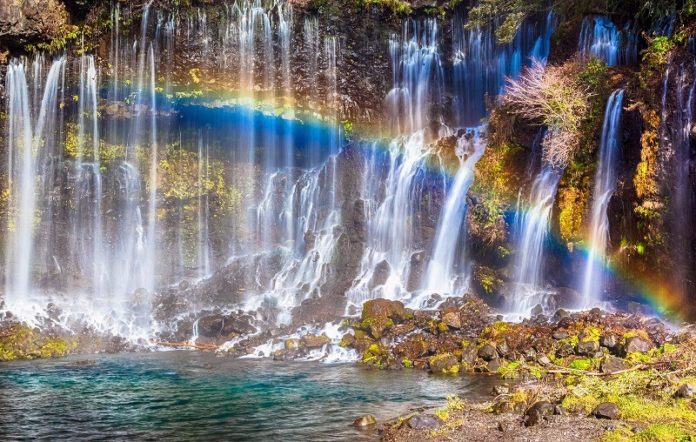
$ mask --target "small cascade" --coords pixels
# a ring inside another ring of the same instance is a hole
[[[561,172],[544,165],[532,184],[530,195],[519,221],[519,229],[515,239],[517,254],[514,261],[514,285],[512,297],[508,304],[510,312],[523,315],[528,315],[531,309],[538,304],[544,305],[547,294],[542,286],[545,244],[548,236],[551,213]]]
[[[595,177],[588,243],[589,247],[582,284],[582,308],[591,308],[600,300],[605,289],[606,274],[606,252],[609,239],[609,221],[607,212],[609,203],[616,189],[617,181],[616,163],[621,145],[621,120],[624,90],[617,90],[612,93],[607,103],[602,130],[598,167]]]
[[[442,97],[444,85],[444,75],[438,45],[438,22],[432,18],[422,21],[404,20],[402,36],[392,35],[389,43],[392,72],[392,88],[386,98],[392,129],[397,134],[412,134],[417,131],[428,128],[431,123],[435,124],[440,123]]]
[[[467,209],[467,196],[468,190],[473,181],[475,165],[484,153],[485,143],[478,130],[459,139],[456,153],[461,163],[458,170],[453,183],[447,194],[447,198],[442,210],[435,239],[432,257],[427,268],[427,278],[425,286],[425,293],[435,293],[457,295],[469,288],[468,283],[468,262],[465,256],[457,256],[457,252],[465,242],[465,232],[461,231],[466,227],[465,217]]]
[[[676,291],[681,294],[688,293],[694,277],[693,273],[691,245],[695,239],[689,216],[696,206],[694,191],[691,185],[693,162],[691,150],[691,136],[694,123],[694,96],[696,92],[696,63],[675,65],[671,63],[667,66],[664,76],[660,133],[661,149],[666,152],[669,163],[671,180],[669,184],[670,200],[670,245],[674,268],[673,285]],[[677,91],[673,98],[668,94],[671,88]]]
[[[6,243],[8,247],[6,269],[6,301],[11,309],[27,298],[30,287],[30,280],[32,252],[35,196],[34,184],[35,165],[33,147],[32,117],[30,111],[29,92],[23,64],[10,63],[7,72],[6,88],[8,95],[8,188],[11,200],[18,207],[15,212],[8,212],[9,237]]]
[[[593,57],[603,60],[610,66],[625,65],[632,65],[638,63],[638,39],[633,24],[629,22],[620,31],[610,18],[603,16],[584,17],[578,44],[578,51],[581,57],[586,60]]]

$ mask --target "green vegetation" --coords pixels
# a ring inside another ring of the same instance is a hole
[[[3,329],[0,333],[0,361],[10,361],[24,359],[49,358],[65,356],[76,347],[76,342],[53,336],[46,334],[22,324],[16,324]]]

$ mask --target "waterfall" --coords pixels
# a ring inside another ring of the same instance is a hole
[[[621,120],[624,90],[617,90],[611,94],[606,107],[599,151],[598,168],[595,177],[590,223],[589,238],[589,247],[582,285],[582,308],[592,307],[600,300],[605,288],[606,274],[606,250],[609,239],[609,231],[608,206],[617,184],[616,167],[616,162],[621,144]]]
[[[544,250],[545,243],[549,234],[549,223],[558,184],[562,172],[544,165],[533,182],[526,208],[520,218],[520,229],[517,233],[515,250],[518,251],[514,260],[514,287],[511,299],[509,303],[509,311],[527,316],[531,308],[540,303],[544,303],[546,294],[542,286],[543,278]]]
[[[455,262],[457,250],[465,243],[465,233],[461,231],[465,225],[465,217],[467,209],[467,192],[473,181],[475,165],[483,154],[485,147],[485,141],[480,138],[479,131],[458,139],[457,154],[460,161],[460,165],[446,199],[438,225],[433,254],[427,269],[427,281],[425,287],[426,293],[457,294],[464,289],[469,289],[467,281],[457,290],[457,277],[468,278],[468,269],[456,264],[468,263],[466,257],[460,257],[459,263]]]
[[[14,218],[9,220],[9,231],[6,271],[6,301],[12,308],[29,296],[33,237],[35,193],[32,121],[29,102],[29,93],[23,65],[18,63],[11,63],[8,67],[6,88],[8,95],[8,185],[12,203],[18,206],[14,213],[10,212],[8,216]]]
[[[593,57],[603,60],[610,66],[625,65],[632,65],[638,63],[638,38],[632,24],[628,21],[623,29],[619,30],[615,24],[607,16],[596,16],[592,17],[585,17],[582,24],[578,45],[578,51],[581,57],[586,60]]]
[[[660,132],[660,147],[667,153],[671,175],[671,180],[669,185],[670,207],[669,217],[671,254],[674,268],[673,284],[676,291],[683,294],[688,292],[691,279],[693,278],[691,245],[694,239],[689,218],[694,209],[694,193],[690,182],[692,175],[691,134],[693,126],[694,97],[696,90],[696,63],[674,65],[669,62],[664,75]],[[676,91],[674,98],[668,95],[671,83]]]
[[[511,43],[502,45],[497,43],[493,26],[472,30],[465,30],[462,17],[458,15],[454,18],[452,27],[453,61],[453,85],[455,122],[461,126],[478,125],[487,114],[486,105],[486,97],[493,98],[502,93],[505,86],[506,78],[516,78],[525,66],[531,66],[533,58],[545,65],[550,49],[550,39],[555,27],[555,15],[550,11],[544,20],[525,20]]]
[[[401,37],[392,35],[389,42],[393,82],[393,86],[386,99],[391,120],[391,126],[396,134],[411,134],[426,127],[431,122],[438,122],[441,116],[436,114],[442,99],[444,76],[438,45],[438,22],[432,18],[423,21],[405,20]]]

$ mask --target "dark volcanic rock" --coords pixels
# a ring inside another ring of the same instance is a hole
[[[624,354],[628,354],[636,352],[641,353],[646,353],[653,348],[653,344],[638,336],[634,336],[627,339],[623,349]]]
[[[592,410],[591,415],[599,419],[614,419],[618,418],[620,412],[619,407],[615,404],[610,402],[606,402],[598,405]]]
[[[553,404],[547,401],[539,401],[534,404],[526,411],[524,420],[525,426],[531,426],[536,425],[545,420],[547,416],[553,415],[555,408]]]
[[[486,361],[490,361],[497,357],[498,355],[496,348],[491,344],[485,344],[485,345],[481,347],[478,351],[478,356],[484,360]]]
[[[606,355],[601,363],[600,370],[604,373],[612,373],[627,369],[629,366],[623,359],[610,355]]]
[[[696,388],[689,384],[682,384],[678,389],[675,394],[675,397],[680,398],[693,398],[696,393]]]
[[[449,353],[439,355],[433,356],[429,359],[429,364],[430,368],[433,373],[443,373],[445,374],[459,371],[459,363],[457,357]]]
[[[410,417],[406,422],[409,428],[418,430],[427,429],[434,429],[440,427],[442,424],[442,420],[436,416],[428,414],[420,414]]]
[[[361,416],[354,420],[353,425],[357,427],[366,427],[377,424],[376,418],[372,415],[367,414],[369,415],[365,415]]]

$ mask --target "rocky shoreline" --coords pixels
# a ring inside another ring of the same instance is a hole
[[[483,441],[501,437],[510,440],[591,440],[690,441],[696,434],[696,328],[689,325],[676,330],[658,319],[633,314],[604,312],[599,309],[576,313],[560,310],[550,317],[540,314],[519,323],[503,322],[477,299],[450,300],[437,310],[411,312],[398,302],[382,300],[367,301],[360,319],[351,323],[352,333],[345,335],[341,344],[360,351],[362,363],[383,369],[416,368],[442,376],[472,373],[499,377],[502,383],[494,389],[490,402],[470,403],[464,398],[452,396],[445,407],[405,416],[382,426],[382,441],[435,440]]]
[[[551,316],[538,314],[520,322],[507,322],[477,297],[448,298],[438,308],[430,310],[410,310],[398,301],[375,299],[365,303],[360,317],[343,320],[339,328],[345,332],[337,346],[359,355],[359,363],[381,370],[412,369],[425,370],[436,376],[494,376],[500,379],[487,402],[468,402],[466,398],[450,396],[443,408],[418,411],[390,422],[377,423],[370,415],[357,418],[355,425],[373,431],[377,427],[383,441],[424,440],[489,440],[498,437],[514,440],[588,440],[619,441],[628,440],[689,441],[696,434],[696,327],[689,325],[676,328],[658,319],[637,314],[605,312],[599,309],[581,312],[557,311]],[[147,348],[86,330],[76,334],[58,327],[39,329],[14,321],[11,317],[4,319],[0,333],[0,361],[64,356],[77,353],[140,351]],[[233,357],[249,353],[251,344],[259,345],[269,338],[273,345],[273,360],[305,359],[309,352],[336,347],[336,338],[305,332],[288,335],[271,333],[240,340],[240,345],[222,345],[210,342],[191,347]]]

